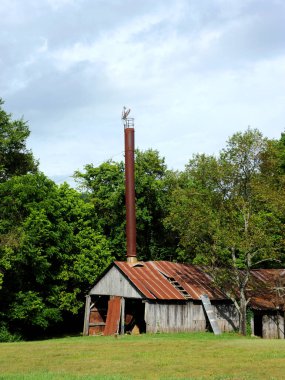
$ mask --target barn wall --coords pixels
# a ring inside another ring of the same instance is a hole
[[[202,331],[206,331],[207,322],[204,310],[201,303],[194,303],[189,301],[184,303],[158,303],[146,302],[145,307],[145,312],[146,332],[152,333],[163,332],[179,332]],[[238,317],[233,305],[228,304],[224,305],[218,304],[213,306],[216,313],[217,320],[222,332],[227,331],[232,331],[238,327]]]
[[[93,287],[89,293],[91,295],[104,295],[119,296],[127,298],[143,298],[140,294],[131,284],[121,273],[116,267],[112,267],[98,283]]]
[[[267,314],[263,315],[262,320],[262,337],[264,338],[275,339],[279,338],[284,339],[285,337],[284,329],[285,329],[284,321],[284,317],[280,315],[279,316],[279,320],[277,319],[277,315],[274,313],[270,314]],[[278,328],[279,330],[279,337],[278,334]]]
[[[145,307],[145,312],[146,332],[152,333],[165,332],[175,332],[192,331],[192,312],[191,303],[189,302],[185,304],[154,303],[146,302]],[[202,320],[201,323],[205,329],[205,321]]]
[[[238,312],[236,308],[233,304],[229,303],[216,303],[212,302],[212,304],[214,308],[217,320],[217,322],[220,328],[221,332],[228,332],[238,330],[239,326],[239,316]]]

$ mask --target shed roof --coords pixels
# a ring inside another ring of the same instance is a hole
[[[130,264],[126,262],[115,261],[114,263],[145,297],[150,299],[169,300],[185,300],[185,298],[190,298],[194,300],[199,300],[202,294],[207,294],[210,299],[221,300],[227,298],[224,294],[214,286],[211,277],[202,270],[201,267],[193,265],[176,263],[165,261],[159,261],[139,262],[134,264]]]
[[[207,294],[210,300],[225,300],[229,298],[220,290],[215,286],[213,280],[209,274],[200,266],[162,261],[138,262],[134,264],[119,261],[115,261],[114,264],[128,279],[147,299],[168,300],[183,300],[187,299],[200,300],[202,295]],[[284,308],[284,302],[277,296],[276,289],[276,282],[279,277],[285,279],[285,269],[260,269],[258,270],[252,270],[252,278],[247,291],[251,298],[250,304],[253,308],[260,309],[275,309],[278,303],[280,303],[280,308]]]
[[[252,278],[249,287],[248,291],[251,297],[250,304],[253,308],[260,309],[274,309],[279,308],[285,310],[285,269],[260,269],[256,270],[251,271]]]

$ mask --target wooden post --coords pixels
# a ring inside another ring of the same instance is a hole
[[[125,299],[123,296],[121,299],[121,318],[120,316],[121,323],[121,327],[120,332],[121,330],[121,335],[124,335],[125,333],[125,329],[124,331],[125,325]]]
[[[91,296],[89,295],[86,296],[85,308],[84,325],[83,330],[83,334],[84,336],[88,336],[89,334],[89,322],[90,314]]]

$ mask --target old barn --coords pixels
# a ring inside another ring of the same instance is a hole
[[[127,245],[126,262],[116,261],[98,278],[86,298],[84,325],[84,335],[131,333],[183,332],[212,330],[215,334],[237,330],[239,323],[239,315],[231,300],[219,289],[215,286],[211,276],[199,266],[162,261],[141,262],[137,260],[136,253],[135,179],[134,174],[134,119],[128,117],[130,110],[123,108],[122,119],[124,124],[125,146],[126,221],[126,240]],[[285,270],[257,270],[251,272],[250,295],[251,299],[250,306],[253,312],[251,322],[254,335],[270,338],[284,337],[284,298],[278,290],[276,279],[285,276]]]
[[[215,287],[210,276],[197,266],[163,261],[138,262],[132,263],[115,261],[95,283],[86,298],[86,304],[84,330],[85,335],[128,333],[136,332],[141,333],[211,331],[218,333],[237,330],[239,322],[239,316],[232,302],[219,290]],[[252,277],[255,285],[252,291],[250,304],[253,314],[251,323],[254,334],[266,338],[284,338],[284,303],[275,297],[275,292],[274,288],[276,276],[282,275],[282,270],[253,270]]]

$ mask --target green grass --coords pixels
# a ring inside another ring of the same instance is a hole
[[[285,379],[285,340],[266,340],[240,337],[236,335],[224,334],[217,337],[211,334],[162,334],[152,335],[109,337],[85,337],[69,338],[32,342],[4,343],[0,344],[0,380],[55,380],[59,379],[80,380],[102,379],[109,380],[144,379],[206,379],[225,380],[234,379],[238,380]]]

